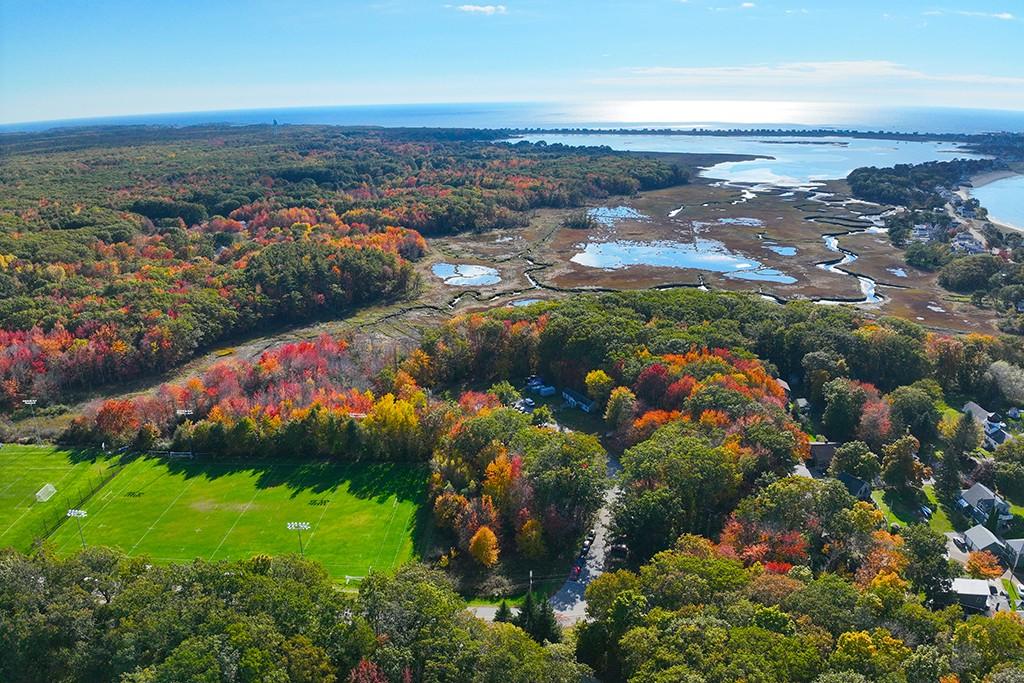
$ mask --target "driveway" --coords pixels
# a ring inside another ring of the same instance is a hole
[[[603,505],[597,513],[593,529],[596,537],[585,555],[584,562],[579,577],[575,580],[568,578],[559,590],[549,599],[559,623],[564,626],[571,625],[586,618],[586,602],[584,597],[586,586],[604,571],[605,562],[611,539],[610,534],[611,508],[619,493],[619,487],[613,487],[606,492]],[[477,606],[468,608],[477,617],[492,621],[497,611],[496,606]],[[622,468],[617,459],[609,455],[609,476],[616,476]]]
[[[960,550],[953,542],[953,538],[960,538],[963,536],[957,532],[945,532],[947,552],[949,559],[953,560],[960,564],[961,566],[966,565],[968,558],[968,553]]]
[[[571,625],[586,618],[586,603],[584,595],[587,584],[599,575],[603,573],[607,554],[611,540],[610,535],[611,507],[620,492],[616,486],[606,493],[604,504],[598,513],[594,528],[595,538],[585,556],[580,574],[577,580],[568,579],[563,585],[550,599],[551,603],[559,622],[563,625]]]

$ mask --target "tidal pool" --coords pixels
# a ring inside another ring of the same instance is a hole
[[[623,206],[616,207],[596,207],[587,211],[588,215],[602,225],[610,227],[623,220],[647,220],[648,216],[631,207]]]
[[[478,286],[493,285],[499,283],[501,279],[496,269],[487,266],[464,264],[437,263],[432,268],[432,273],[443,280],[445,284],[453,286]]]
[[[766,267],[758,261],[730,251],[721,242],[698,237],[691,243],[672,241],[637,242],[625,240],[606,242],[592,242],[581,245],[582,251],[572,256],[571,261],[587,267],[615,270],[636,266],[702,270],[721,273],[731,278],[787,284],[796,283],[796,279],[778,270]]]

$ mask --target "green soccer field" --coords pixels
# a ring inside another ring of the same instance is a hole
[[[209,560],[238,560],[260,553],[276,555],[300,552],[297,532],[286,529],[287,522],[308,522],[310,529],[301,533],[305,556],[321,562],[334,578],[362,577],[371,569],[389,569],[412,557],[415,520],[424,494],[424,470],[407,465],[302,463],[261,465],[138,458],[126,464],[111,481],[80,507],[88,513],[80,528],[86,544],[114,546],[131,555],[145,555],[157,562],[186,562],[198,558]],[[82,546],[76,521],[68,520],[48,540],[58,554],[69,553]]]
[[[33,541],[48,532],[66,513],[68,507],[78,504],[84,496],[103,483],[105,476],[116,471],[115,460],[92,453],[73,452],[48,446],[26,446],[7,444],[0,448],[0,548],[13,547],[22,551],[29,551]],[[36,502],[35,494],[46,484],[52,484],[58,491],[46,502]]]

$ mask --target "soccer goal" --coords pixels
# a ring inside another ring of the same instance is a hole
[[[48,483],[41,488],[35,495],[37,502],[46,502],[56,493],[56,489],[53,485]]]

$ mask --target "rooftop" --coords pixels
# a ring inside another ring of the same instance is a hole
[[[968,539],[970,546],[974,548],[983,549],[995,545],[1002,545],[1002,542],[997,538],[993,532],[984,526],[979,524],[971,528],[964,532],[964,536]]]
[[[975,483],[971,488],[961,491],[961,497],[972,506],[977,507],[982,501],[989,500],[1002,500],[998,495],[982,483]]]
[[[987,580],[964,578],[954,578],[952,585],[952,591],[960,595],[990,596],[990,585]]]
[[[964,404],[963,411],[966,413],[971,413],[978,421],[987,422],[991,413],[987,410],[983,408],[978,404],[972,401],[971,401]]]

